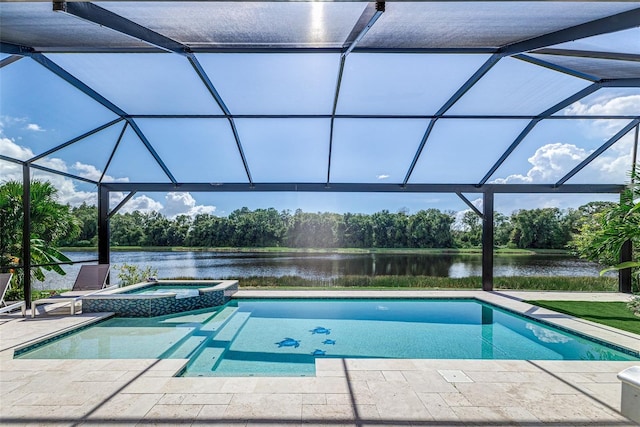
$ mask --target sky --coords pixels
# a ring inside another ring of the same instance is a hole
[[[335,54],[198,54],[198,58],[232,114],[331,114],[340,57]],[[0,69],[0,155],[26,160],[116,119],[118,117],[29,58],[25,58]],[[485,55],[392,55],[353,53],[347,58],[337,110],[337,114],[434,114],[489,56]],[[185,58],[172,54],[50,54],[46,55],[129,114],[218,114],[222,113]],[[416,211],[431,208],[460,212],[469,208],[454,194],[403,194],[273,193],[138,193],[122,210],[158,211],[168,216],[204,213],[224,215],[242,207],[331,212]],[[326,181],[330,119],[237,118],[235,123],[254,182],[322,182]],[[335,122],[331,162],[331,182],[397,183],[403,180],[429,122],[425,119],[364,119],[338,118]],[[529,122],[525,120],[438,119],[408,183],[477,183]],[[165,119],[140,118],[135,121],[179,182],[247,182],[247,177],[227,119]],[[541,121],[488,181],[499,183],[554,183],[627,124],[630,120],[548,120]],[[536,115],[591,83],[511,58],[503,58],[446,113],[454,115],[493,114]],[[106,172],[104,168],[123,128],[122,121],[35,162],[40,165],[91,179],[118,182],[167,182],[167,178],[129,126]],[[555,114],[566,118],[576,115],[638,115],[640,108],[640,88],[604,88]],[[568,182],[573,183],[625,183],[630,168],[634,138],[632,131]],[[497,195],[495,209],[508,214],[517,209],[545,207],[570,208],[595,200],[616,200],[616,195]],[[34,178],[50,180],[59,189],[59,201],[73,205],[96,202],[95,185],[34,170]],[[0,181],[22,178],[19,165],[0,160]],[[568,48],[595,48],[616,38],[614,34],[576,42]],[[479,208],[482,200],[475,194],[465,195]],[[112,193],[113,206],[125,195]]]

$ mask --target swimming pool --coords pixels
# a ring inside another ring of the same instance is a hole
[[[113,318],[37,347],[18,350],[16,358],[185,358],[190,359],[182,376],[274,376],[279,375],[314,376],[316,358],[501,359],[540,360],[639,360],[637,353],[620,348],[614,348],[506,311],[495,306],[472,299],[424,300],[400,300],[382,299],[334,300],[257,299],[253,300],[234,300],[219,308],[147,319]]]

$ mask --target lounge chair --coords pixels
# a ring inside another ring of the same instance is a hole
[[[0,313],[5,313],[10,312],[18,308],[21,308],[23,318],[26,314],[26,302],[22,301],[7,305],[5,301],[5,295],[7,290],[8,290],[12,275],[12,273],[0,273]]]
[[[70,303],[70,313],[74,316],[76,309],[76,304],[82,297],[96,293],[106,289],[106,284],[110,267],[110,264],[99,264],[97,265],[83,265],[80,270],[77,276],[71,291],[63,293],[59,295],[47,298],[39,299],[32,302],[31,307],[31,316],[35,318],[37,305],[49,303]],[[110,288],[117,286],[111,286]]]

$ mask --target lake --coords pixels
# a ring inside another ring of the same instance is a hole
[[[481,255],[440,254],[363,254],[253,253],[146,251],[114,252],[110,254],[112,267],[128,263],[143,268],[147,266],[157,269],[159,278],[187,277],[200,278],[239,278],[251,276],[297,276],[313,279],[331,278],[346,275],[416,275],[447,277],[481,276]],[[495,255],[494,260],[494,276],[598,276],[601,267],[596,264],[568,256],[552,255]],[[49,274],[45,283],[34,282],[35,289],[54,289],[69,288],[76,276],[80,265],[64,266],[67,276]],[[73,260],[97,259],[97,253],[93,251],[64,253]]]

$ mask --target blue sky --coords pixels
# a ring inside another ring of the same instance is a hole
[[[339,54],[200,54],[198,58],[230,110],[234,114],[331,114],[339,61]],[[21,159],[32,157],[117,118],[114,114],[27,57],[0,70],[0,154]],[[337,114],[433,114],[486,59],[487,55],[391,55],[353,53],[347,58]],[[130,114],[221,114],[219,109],[185,58],[171,54],[52,54],[47,56]],[[168,194],[137,194],[124,209],[158,210],[169,215],[208,212],[224,216],[239,207],[370,213],[384,209],[416,211],[427,208],[460,211],[468,208],[455,194],[355,194],[279,193],[197,194],[172,193]],[[254,182],[322,182],[326,179],[330,119],[273,119],[237,118],[236,124]],[[336,119],[330,179],[334,182],[402,182],[428,123],[426,119]],[[140,127],[179,182],[244,182],[248,181],[227,120],[219,119],[135,119]],[[409,183],[478,182],[527,124],[528,120],[441,119],[437,122]],[[496,182],[525,183],[554,183],[630,121],[626,120],[546,120],[539,123],[490,180]],[[512,58],[504,58],[450,110],[449,114],[537,114],[590,84],[586,81],[564,75]],[[93,179],[99,178],[123,126],[121,122],[37,162],[42,165]],[[167,178],[129,127],[105,175],[105,180],[167,182]],[[556,115],[637,114],[640,109],[640,89],[602,89],[560,112]],[[623,183],[631,164],[632,134],[626,136],[569,182]],[[608,199],[612,196],[543,196],[498,196],[495,208],[507,213],[519,208],[550,207],[576,207],[590,200]],[[61,201],[74,205],[95,200],[95,186],[35,171],[35,177],[52,180],[59,189]],[[12,163],[0,161],[0,180],[20,178],[20,170]],[[584,46],[598,46],[599,39],[582,41]],[[466,196],[478,204],[477,197],[471,194]]]

